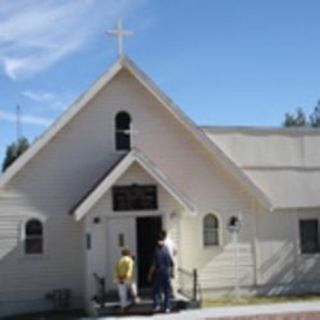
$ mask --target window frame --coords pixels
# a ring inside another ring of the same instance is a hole
[[[319,219],[315,217],[310,217],[306,218],[299,218],[298,222],[298,226],[299,246],[299,251],[301,255],[315,255],[320,254],[320,228]],[[316,224],[316,235],[317,239],[316,249],[313,251],[306,251],[304,247],[303,248],[302,229],[302,223],[304,223],[305,222],[315,222]]]
[[[122,110],[122,111],[117,112],[114,117],[114,148],[116,152],[122,153],[130,151],[132,147],[132,138],[131,131],[130,133],[132,122],[132,118],[130,114],[126,111]],[[118,119],[119,121],[118,117],[122,115],[124,115],[128,117],[128,119],[129,123],[128,128],[124,129],[125,128],[119,128]],[[127,136],[129,141],[128,144],[128,148],[119,148],[119,144],[118,142],[119,138],[119,134],[121,134]],[[130,131],[128,132],[126,133],[125,131]]]
[[[220,219],[218,215],[214,213],[211,212],[204,215],[202,221],[202,246],[205,248],[219,248],[221,245],[221,230],[220,225],[221,227]],[[216,243],[209,243],[207,237],[207,232],[213,232],[217,235],[215,236],[217,241]],[[215,218],[216,226],[209,227],[211,226],[206,226],[206,220],[211,217]]]
[[[45,252],[44,243],[44,222],[37,218],[29,218],[24,224],[24,229],[23,248],[23,252],[25,256],[43,256]],[[41,241],[40,244],[41,251],[33,252],[28,251],[27,246],[28,241],[32,240],[31,241],[37,240]],[[28,234],[28,225],[33,222],[35,222],[39,223],[40,228],[41,232],[38,234]]]

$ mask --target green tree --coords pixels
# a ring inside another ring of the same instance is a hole
[[[292,114],[288,113],[285,114],[285,119],[283,123],[283,126],[286,127],[304,127],[309,125],[304,112],[302,108],[297,108],[295,113]]]
[[[314,128],[319,128],[320,126],[320,99],[312,112],[309,117],[310,126]]]
[[[27,150],[30,145],[28,141],[25,137],[21,137],[17,142],[11,143],[11,144],[7,146],[5,157],[2,166],[2,171],[4,172],[17,158]]]

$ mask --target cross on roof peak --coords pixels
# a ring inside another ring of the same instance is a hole
[[[123,56],[123,39],[125,36],[129,36],[133,34],[133,32],[132,31],[123,29],[122,24],[122,19],[118,19],[117,24],[117,28],[115,29],[111,29],[107,30],[107,34],[111,36],[117,37],[118,43],[118,56],[121,57]]]

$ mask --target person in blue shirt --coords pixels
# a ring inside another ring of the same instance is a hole
[[[172,274],[173,268],[173,261],[168,249],[165,245],[164,242],[165,239],[161,236],[159,240],[154,254],[153,261],[152,265],[149,271],[148,277],[149,281],[153,280],[153,290],[152,294],[154,311],[160,311],[161,307],[161,292],[164,296],[163,306],[166,313],[171,312],[171,306],[170,295],[171,291],[170,278]]]

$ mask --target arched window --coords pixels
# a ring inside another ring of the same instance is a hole
[[[43,228],[42,224],[39,220],[35,219],[31,219],[26,223],[25,228],[25,253],[28,254],[39,254],[43,253]]]
[[[204,217],[203,222],[203,234],[204,246],[215,246],[219,245],[219,222],[217,217],[213,214],[208,214]]]
[[[131,117],[130,116],[127,112],[122,111],[117,114],[115,118],[115,144],[116,150],[121,150],[119,151],[126,150],[130,150],[131,141],[130,132]]]

